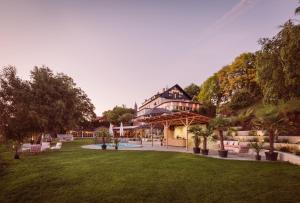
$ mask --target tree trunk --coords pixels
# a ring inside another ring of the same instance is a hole
[[[204,136],[203,145],[203,150],[207,150],[207,138],[208,137]]]
[[[270,153],[273,153],[274,151],[274,133],[275,132],[271,131],[269,133],[269,139],[270,149]]]
[[[18,150],[18,144],[16,144],[15,149],[15,153],[14,157],[15,159],[19,159],[20,158]]]
[[[221,150],[225,150],[224,146],[224,142],[223,131],[221,130],[219,130],[220,144],[220,148]]]

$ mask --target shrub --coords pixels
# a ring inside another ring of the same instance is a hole
[[[254,101],[254,97],[246,90],[240,90],[233,95],[229,104],[229,107],[234,110],[236,110],[244,108],[250,106]]]

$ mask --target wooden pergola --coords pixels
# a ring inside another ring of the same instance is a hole
[[[157,116],[149,117],[141,119],[138,121],[146,123],[150,125],[150,129],[152,132],[153,125],[155,125],[160,124],[164,126],[164,137],[166,137],[166,145],[168,148],[168,130],[171,125],[178,126],[182,126],[182,125],[186,127],[186,150],[188,150],[188,129],[190,125],[197,124],[207,124],[210,120],[211,118],[195,113],[190,112],[186,111],[181,111],[183,112],[177,112],[169,114],[165,114]],[[152,145],[153,147],[153,143],[152,141]]]

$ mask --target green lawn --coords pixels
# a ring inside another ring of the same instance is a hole
[[[161,152],[115,151],[101,151],[81,149],[81,145],[91,142],[91,140],[79,140],[72,143],[64,144],[61,151],[53,152],[47,152],[37,155],[23,155],[21,160],[13,160],[11,154],[0,147],[2,159],[0,169],[0,202],[110,202],[300,202],[299,190],[300,186],[300,167],[284,163],[231,161],[200,157],[192,154]]]

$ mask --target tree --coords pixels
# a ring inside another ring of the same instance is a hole
[[[31,71],[31,78],[30,85],[31,83],[33,97],[32,102],[33,107],[38,117],[38,123],[40,132],[50,133],[54,134],[67,132],[65,131],[76,128],[82,125],[86,125],[86,122],[91,122],[95,118],[94,107],[87,95],[81,89],[77,87],[72,78],[62,73],[55,75],[49,68],[42,66],[44,67],[35,67],[33,71]]]
[[[211,103],[204,102],[201,106],[197,112],[198,113],[202,115],[205,115],[209,117],[215,117],[216,115],[216,106]]]
[[[189,130],[189,132],[193,133],[196,137],[196,135],[202,137],[203,137],[203,145],[202,154],[206,155],[208,154],[207,143],[207,138],[211,135],[213,134],[213,129],[211,125],[209,125],[205,128],[199,125],[195,125],[197,126],[192,126]],[[200,142],[199,143],[200,145]]]
[[[289,21],[285,23],[282,27],[282,30],[279,32],[281,48],[280,46],[280,58],[282,62],[283,69],[286,89],[289,90],[288,94],[290,98],[300,97],[300,25],[294,25],[290,19]]]
[[[224,143],[224,136],[223,131],[227,130],[231,127],[230,126],[231,123],[229,119],[221,116],[219,116],[217,117],[211,121],[211,124],[212,128],[218,131],[220,140],[220,146],[219,155],[222,157],[227,157],[227,150],[225,150]]]
[[[274,153],[274,142],[275,136],[279,135],[280,133],[285,132],[288,127],[289,123],[288,118],[284,117],[280,110],[279,106],[268,104],[270,105],[265,105],[257,109],[256,108],[255,117],[256,117],[253,121],[254,127],[255,125],[257,129],[264,130],[267,136],[268,135],[269,137],[270,149],[268,154],[266,154],[268,160],[277,160],[277,153]]]
[[[277,35],[270,39],[261,39],[260,42],[262,48],[257,54],[256,65],[257,63],[257,78],[263,94],[264,100],[267,103],[273,104],[277,104],[281,99],[286,101],[292,98],[299,97],[300,95],[300,54],[299,56],[300,48],[300,25],[294,25],[290,20],[283,25],[281,31]]]
[[[252,94],[245,89],[241,89],[236,92],[235,93],[232,97],[229,103],[230,108],[234,110],[237,110],[242,109],[251,105],[255,102],[255,98],[252,96],[250,95]]]
[[[193,149],[195,154],[196,153],[200,153],[200,148],[199,148],[201,141],[201,139],[200,138],[202,129],[201,126],[197,125],[198,126],[194,126],[190,127],[190,129],[188,131],[193,134],[194,144],[195,147]]]
[[[107,119],[108,122],[113,124],[118,125],[122,122],[124,123],[122,124],[131,124],[132,120],[134,117],[134,113],[135,113],[134,109],[130,108],[126,108],[126,106],[122,105],[124,106],[117,106],[110,110],[103,112],[103,116]]]
[[[184,91],[192,98],[194,99],[192,100],[196,100],[198,95],[200,91],[200,87],[197,85],[193,83],[190,84],[190,85],[184,88]]]
[[[4,135],[8,139],[15,141],[15,158],[18,159],[19,157],[19,148],[24,139],[28,137],[35,131],[37,127],[35,122],[36,120],[36,115],[32,108],[31,102],[32,100],[31,95],[31,91],[30,86],[28,82],[24,81],[17,77],[15,67],[10,66],[4,68],[0,76],[0,134]]]
[[[256,78],[255,54],[251,53],[243,53],[235,58],[232,64],[228,65],[223,68],[217,73],[220,81],[221,81],[220,86],[224,95],[224,102],[230,101],[233,96],[237,93],[243,90],[249,93],[251,97],[255,98],[259,98],[261,93],[260,94],[260,89],[257,83]]]
[[[217,106],[221,103],[223,94],[220,88],[219,80],[216,73],[214,75],[208,78],[200,87],[200,91],[198,96],[198,100],[202,102],[211,103]]]

